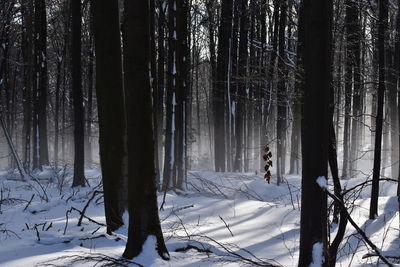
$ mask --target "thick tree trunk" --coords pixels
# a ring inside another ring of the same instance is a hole
[[[102,170],[102,176],[104,192],[104,200],[107,229],[109,233],[117,229],[123,224],[122,215],[125,209],[126,203],[126,182],[124,172],[124,159],[126,156],[124,139],[126,135],[125,120],[125,110],[122,69],[122,60],[119,21],[119,11],[117,1],[97,0],[93,2],[94,35],[95,39],[96,91],[98,108],[99,128],[100,159]]]
[[[127,109],[128,154],[129,178],[128,184],[129,198],[129,218],[128,241],[123,256],[127,258],[132,258],[141,254],[143,245],[150,236],[155,236],[157,253],[164,259],[170,259],[165,245],[159,219],[158,213],[154,159],[154,140],[152,118],[152,109],[149,72],[148,68],[150,61],[150,23],[149,0],[139,2],[125,1],[124,12],[124,75]]]
[[[304,33],[304,52],[302,57],[304,65],[304,99],[302,129],[302,200],[300,236],[300,245],[299,266],[309,266],[313,261],[313,255],[318,251],[325,260],[321,262],[321,266],[327,266],[327,196],[317,183],[317,179],[326,179],[328,167],[329,135],[329,95],[331,75],[331,39],[332,1],[308,0],[303,0],[300,16],[304,19],[303,29]]]

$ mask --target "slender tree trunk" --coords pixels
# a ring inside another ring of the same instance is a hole
[[[376,120],[375,143],[374,158],[373,173],[371,193],[371,197],[369,217],[371,219],[375,219],[378,214],[379,183],[381,164],[382,131],[383,119],[384,97],[386,88],[385,81],[386,80],[385,75],[385,41],[388,22],[388,0],[380,0],[379,5],[378,39],[379,68],[379,79],[378,96],[377,111]]]
[[[157,144],[159,168],[161,168],[163,150],[162,142],[163,144],[164,119],[163,120],[164,112],[164,106],[165,84],[165,22],[165,15],[166,9],[164,4],[166,0],[158,0],[158,8],[159,12],[158,21],[158,51],[157,82],[157,97],[156,101],[157,108],[155,111],[157,115],[157,123],[158,127],[157,136]],[[160,182],[159,180],[158,188],[161,189]],[[161,177],[161,171],[159,169],[160,175]]]
[[[218,51],[216,71],[216,86],[213,87],[213,101],[214,123],[214,147],[215,167],[215,171],[224,173],[226,160],[225,153],[226,148],[225,135],[225,106],[227,93],[228,79],[229,51],[230,42],[232,27],[232,18],[233,0],[222,0],[221,7],[221,21],[218,34]]]
[[[350,148],[350,159],[349,170],[350,168],[349,177],[356,177],[359,143],[359,132],[361,116],[362,113],[361,100],[361,40],[362,36],[359,15],[359,8],[357,3],[353,1],[350,1],[347,6],[348,11],[347,32],[348,52],[347,57],[351,62],[352,70],[353,78],[352,76],[353,92],[353,106],[351,135]]]
[[[285,40],[285,32],[287,12],[287,0],[281,1],[280,8],[279,38],[279,51],[278,66],[279,76],[277,92],[277,157],[277,181],[278,185],[283,182],[283,176],[285,173],[286,142],[286,126],[287,108],[286,103],[287,87],[286,89],[287,83],[285,73]]]
[[[56,170],[58,167],[58,154],[59,134],[59,121],[60,101],[60,93],[61,79],[61,75],[62,61],[63,61],[62,57],[59,57],[57,63],[57,76],[56,80],[55,97],[55,103],[54,124],[54,163]]]
[[[175,143],[176,147],[175,154],[176,162],[177,182],[176,187],[182,189],[183,183],[186,179],[186,162],[185,157],[186,143],[185,139],[186,135],[186,119],[188,114],[187,111],[187,94],[190,87],[189,84],[187,62],[189,61],[188,48],[188,33],[187,24],[188,4],[188,0],[177,1],[177,17],[176,21],[177,25],[177,31],[178,47],[176,55],[177,61],[178,85],[176,95],[177,104],[176,109],[176,121],[177,131]]]
[[[238,82],[238,86],[236,108],[235,130],[236,148],[235,158],[234,165],[234,171],[239,172],[243,170],[244,138],[244,128],[245,106],[246,90],[247,82],[246,84],[248,53],[248,30],[249,26],[248,11],[248,0],[240,0],[240,32],[239,49],[238,72],[237,80]]]
[[[395,65],[394,63],[396,74],[395,72],[395,76],[397,76],[396,83],[396,87],[397,91],[399,89],[400,77],[400,24],[400,9],[398,9],[396,18],[396,22],[395,43],[395,50],[394,59]],[[399,167],[398,180],[397,195],[399,207],[399,224],[400,222],[400,169]],[[400,129],[400,95],[398,92],[397,96],[398,106],[398,125]],[[400,153],[400,134],[398,142],[399,146],[398,149]],[[398,5],[400,8],[400,0],[398,0]]]
[[[22,38],[23,59],[25,63],[24,72],[24,85],[23,98],[24,102],[23,109],[24,118],[23,131],[23,164],[26,171],[30,171],[31,147],[31,139],[32,117],[32,101],[33,79],[33,64],[34,66],[33,56],[33,4],[32,0],[24,0],[21,4],[21,11],[23,23]]]
[[[265,87],[269,82],[261,81],[260,88],[260,112],[261,114],[259,124],[260,122],[259,137],[259,141],[260,145],[259,152],[260,170],[262,171],[264,168],[263,151],[266,144],[266,124],[265,126],[267,111],[267,102],[266,100],[268,95],[266,91],[261,89]],[[267,41],[267,8],[269,0],[262,0],[261,13],[261,46],[262,44],[261,51],[261,75],[265,77],[267,76],[267,68],[266,64],[267,60],[267,53],[266,49]]]
[[[36,109],[37,111],[35,115],[37,116],[35,129],[37,128],[36,138],[35,142],[37,151],[34,152],[37,158],[37,167],[41,167],[49,164],[47,132],[47,94],[48,90],[47,88],[48,84],[47,73],[47,26],[46,5],[45,0],[34,0],[35,8],[35,61],[35,81],[36,103]]]
[[[158,105],[159,103],[158,97],[160,95],[158,91],[160,89],[158,86],[157,66],[156,59],[157,53],[156,49],[155,26],[155,0],[150,0],[150,27],[151,49],[151,58],[150,62],[151,80],[152,102],[154,111],[153,114],[154,141],[155,166],[156,176],[156,185],[159,189],[160,179],[160,173],[159,154],[158,156],[159,150],[159,137],[158,139],[160,128],[159,130],[158,116],[159,112],[158,109],[163,107]]]
[[[87,97],[87,108],[86,112],[87,116],[86,118],[85,133],[85,161],[88,167],[91,167],[92,163],[92,146],[91,141],[92,131],[93,109],[93,88],[94,74],[93,76],[94,70],[94,54],[93,31],[93,4],[94,3],[90,2],[89,21],[89,38],[88,59],[88,74]]]
[[[73,97],[74,119],[74,173],[72,186],[85,186],[84,165],[84,120],[83,97],[81,75],[81,4],[80,0],[71,0],[72,24],[72,87]]]
[[[169,31],[168,42],[168,64],[167,68],[166,107],[166,125],[164,153],[163,185],[163,189],[166,190],[170,184],[175,181],[174,171],[175,165],[175,145],[176,123],[176,90],[178,81],[177,72],[177,52],[178,46],[176,37],[176,9],[172,8],[176,5],[175,0],[169,0],[168,5],[168,27]]]

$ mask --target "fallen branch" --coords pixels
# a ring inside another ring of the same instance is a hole
[[[175,249],[175,252],[185,252],[191,249],[195,249],[197,251],[201,253],[212,253],[212,251],[210,249],[206,248],[203,249],[193,245],[187,245],[186,247],[178,248]]]
[[[343,211],[346,215],[348,220],[351,224],[357,231],[362,237],[365,241],[375,252],[378,257],[386,264],[391,267],[395,265],[391,264],[386,257],[382,255],[380,251],[372,241],[368,238],[366,234],[354,221],[351,217],[346,208],[344,204],[337,196],[333,194],[327,189],[326,185],[324,186],[317,182],[320,186],[322,190],[326,192],[328,196],[332,198],[338,205],[341,211]]]
[[[229,231],[232,237],[234,237],[234,236],[229,226],[221,216],[219,214],[219,217],[224,223],[226,227]]]
[[[29,206],[34,198],[35,194],[33,194],[31,198],[25,207],[23,211],[25,211]]]
[[[273,264],[265,261],[259,258],[247,249],[241,248],[235,245],[235,249],[236,248],[245,252],[255,259],[247,258],[234,251],[233,250],[232,248],[228,247],[228,245],[221,243],[210,237],[201,235],[192,235],[192,237],[199,237],[211,241],[216,244],[226,252],[227,252],[229,256],[233,257],[242,261],[248,264],[255,266],[273,267],[282,266],[279,264]]]
[[[26,200],[17,198],[4,198],[6,199],[1,199],[0,201],[0,205],[2,205],[6,203],[12,204],[14,203],[21,202],[19,203],[23,202],[27,202]]]
[[[106,267],[117,266],[128,267],[132,266],[132,264],[140,267],[144,267],[144,266],[136,262],[122,258],[116,258],[108,256],[103,254],[97,253],[91,253],[89,254],[80,255],[62,256],[58,257],[54,259],[39,263],[39,264],[35,266],[57,266],[70,266],[75,265],[79,263],[85,263],[96,262],[91,266],[99,266]],[[55,263],[60,261],[64,261],[64,263],[57,264]]]
[[[98,222],[83,214],[83,212],[73,207],[70,208],[70,209],[66,211],[66,222],[63,234],[64,236],[66,233],[67,228],[69,219],[68,214],[69,214],[73,211],[76,211],[80,213],[81,215],[82,216],[87,219],[91,222],[92,222],[101,226],[103,226],[105,227],[106,225],[102,223]]]
[[[21,239],[21,237],[13,231],[12,230],[4,229],[0,229],[0,233],[5,233],[8,237],[10,232],[11,233],[15,235],[18,239]]]
[[[362,259],[364,259],[372,257],[378,257],[379,255],[375,253],[368,253],[364,255],[363,254]],[[390,255],[385,255],[386,258],[396,259],[400,259],[400,256]]]
[[[81,215],[78,221],[78,226],[81,226],[84,215],[89,205],[96,195],[97,194],[103,193],[103,191],[99,191],[97,190],[93,192],[91,197],[87,202],[83,209],[82,210]]]

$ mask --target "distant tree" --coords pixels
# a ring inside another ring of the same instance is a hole
[[[304,70],[304,88],[302,131],[302,200],[300,235],[300,245],[299,266],[309,266],[313,261],[313,254],[321,252],[326,261],[315,263],[327,267],[327,197],[316,181],[320,176],[327,180],[329,141],[329,97],[331,70],[331,39],[332,1],[308,0],[303,0],[300,14],[302,22],[300,31],[304,33],[304,44],[302,57]]]
[[[215,171],[222,172],[226,170],[226,161],[225,152],[226,148],[225,135],[225,100],[227,92],[228,78],[229,54],[229,50],[232,27],[232,20],[233,0],[221,0],[221,14],[220,25],[218,33],[218,48],[215,83],[213,87],[213,102],[214,124],[214,151]]]
[[[25,0],[21,2],[22,28],[22,53],[24,64],[24,72],[23,109],[24,118],[23,127],[23,163],[26,170],[29,170],[30,166],[31,152],[31,142],[32,120],[32,101],[33,79],[34,70],[33,69],[34,64],[33,53],[33,17],[34,13],[33,2],[32,0]]]
[[[150,36],[150,1],[146,0],[136,2],[128,0],[124,5],[124,26],[123,30],[124,58],[124,75],[127,113],[128,153],[128,193],[129,218],[128,241],[123,256],[127,258],[132,258],[140,254],[144,243],[152,235],[156,240],[156,250],[163,259],[169,259],[169,255],[165,245],[158,214],[156,187],[153,125],[152,121],[153,115],[151,96],[149,68],[151,55]]]
[[[163,189],[166,190],[171,182],[175,187],[176,168],[175,170],[176,163],[175,154],[176,144],[175,146],[176,124],[176,93],[178,85],[178,66],[177,53],[178,49],[177,32],[177,27],[176,23],[177,19],[176,0],[168,0],[168,56],[166,93],[165,104],[166,108],[165,112],[166,118],[164,157],[163,182]]]
[[[234,164],[234,171],[239,172],[243,170],[244,127],[245,109],[245,102],[247,83],[246,84],[248,53],[248,37],[249,23],[248,0],[238,0],[234,2],[239,2],[240,26],[239,54],[238,63],[237,69],[238,69],[237,81],[238,85],[236,106],[237,106],[235,114],[235,130],[236,150]]]
[[[72,22],[72,88],[73,94],[74,116],[74,173],[72,186],[85,186],[84,165],[84,124],[83,93],[82,90],[81,61],[81,33],[82,25],[81,4],[81,0],[71,0]]]
[[[370,219],[375,219],[378,214],[379,183],[380,174],[381,168],[381,159],[382,137],[383,115],[384,100],[386,87],[385,83],[386,79],[385,74],[386,76],[385,44],[387,35],[388,19],[388,0],[380,0],[379,5],[378,38],[379,78],[377,105],[376,125],[375,136],[374,161],[373,166],[373,172],[371,192],[371,198],[369,216]]]
[[[277,153],[276,157],[277,163],[276,165],[277,169],[277,181],[278,185],[283,182],[283,174],[285,174],[286,150],[286,137],[287,125],[286,127],[287,119],[287,106],[286,102],[287,94],[287,78],[285,74],[286,65],[285,58],[286,40],[285,33],[287,17],[287,0],[282,0],[280,4],[280,19],[279,23],[278,44],[278,50],[279,54],[278,63],[279,73],[277,93],[277,123],[276,127],[277,131]]]
[[[34,50],[35,70],[34,93],[33,91],[35,109],[34,114],[34,132],[33,167],[34,169],[49,164],[47,131],[47,98],[48,90],[47,55],[47,25],[46,4],[46,0],[34,0]]]

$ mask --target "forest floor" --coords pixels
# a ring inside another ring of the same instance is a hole
[[[260,174],[217,173],[211,172],[190,172],[187,183],[187,190],[167,193],[164,208],[160,213],[165,240],[172,259],[167,262],[160,260],[152,249],[146,251],[132,261],[147,266],[255,266],[269,263],[281,266],[296,266],[299,249],[300,215],[300,189],[301,181],[299,176],[286,176],[286,183],[279,185],[266,183]],[[122,227],[117,233],[110,236],[105,233],[103,201],[101,191],[100,171],[96,169],[86,170],[86,177],[91,187],[70,189],[72,170],[67,169],[55,175],[51,169],[36,174],[37,180],[27,182],[19,181],[16,173],[0,172],[0,266],[95,266],[107,266],[115,266],[116,261],[122,266],[137,266],[120,260],[127,238],[127,226]],[[370,186],[358,187],[347,195],[349,209],[353,218],[377,246],[388,255],[399,255],[400,248],[399,233],[398,204],[396,196],[397,184],[389,181],[381,182],[379,205],[379,217],[373,221],[368,219]],[[346,236],[339,253],[338,266],[377,266],[377,257],[363,259],[364,255],[371,251],[352,227],[348,224]],[[349,189],[358,184],[363,183],[366,179],[359,178],[342,181],[343,187]],[[80,213],[91,199],[80,226],[77,226]],[[149,239],[145,245],[151,247],[153,240]],[[162,201],[162,194],[159,193],[159,205]],[[336,227],[332,226],[332,238]]]

